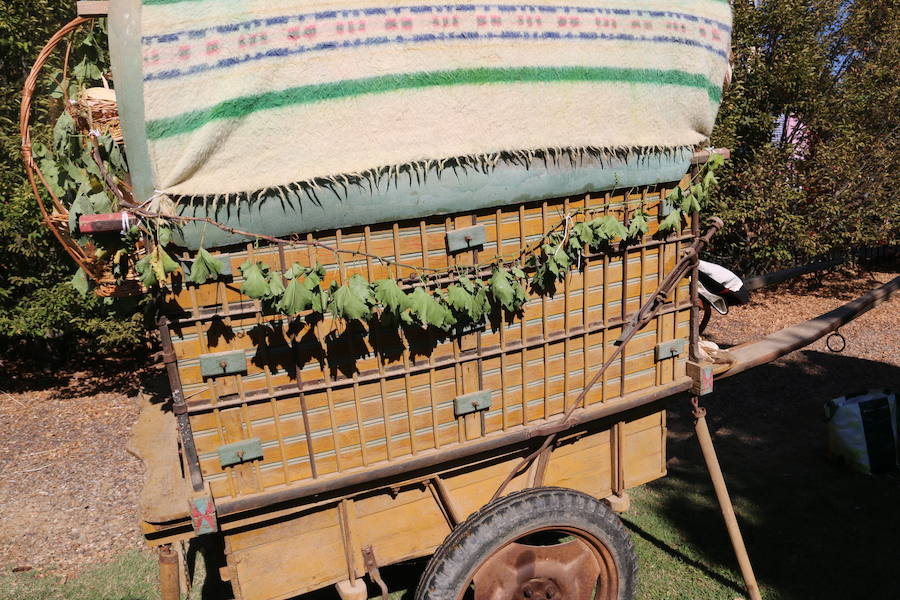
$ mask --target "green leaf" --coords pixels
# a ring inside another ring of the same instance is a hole
[[[57,153],[62,154],[66,154],[69,148],[72,136],[75,136],[76,125],[74,119],[67,110],[63,110],[60,116],[55,123],[52,134],[53,146]]]
[[[113,143],[109,153],[109,161],[114,171],[128,171],[127,163],[124,155],[119,148],[118,144]]]
[[[280,298],[285,291],[282,274],[277,271],[273,271],[268,274],[267,281],[269,288],[269,292],[268,299]]]
[[[309,309],[312,305],[313,297],[311,292],[306,285],[305,287],[298,278],[295,277],[290,279],[285,291],[276,305],[276,308],[284,314],[289,316],[294,315]]]
[[[47,158],[40,160],[40,168],[46,179],[52,191],[58,196],[65,196],[65,191],[60,184],[60,179],[61,173],[58,165],[54,160]]]
[[[396,316],[405,308],[407,298],[406,294],[400,287],[394,279],[382,279],[374,282],[374,296],[377,302],[388,312]]]
[[[559,273],[563,278],[571,266],[572,261],[568,254],[559,246],[554,248],[552,253],[549,257],[552,263],[556,265]]]
[[[154,249],[155,259],[151,259],[151,263],[157,271],[156,275],[159,281],[163,281],[168,279],[168,275],[179,270],[180,266],[164,249],[157,245]],[[162,268],[162,276],[158,269]]]
[[[367,279],[366,279],[359,274],[353,274],[348,281],[348,286],[352,292],[360,298],[364,302],[371,307],[377,303],[371,286]]]
[[[170,227],[160,226],[157,231],[157,240],[159,244],[164,247],[169,245],[171,242],[172,233]]]
[[[241,293],[253,299],[262,299],[268,297],[270,293],[269,285],[266,278],[266,273],[268,269],[262,262],[254,262],[247,260],[240,267],[244,280],[240,288]]]
[[[474,319],[473,313],[475,312],[475,295],[460,285],[456,284],[451,284],[447,289],[447,301],[450,307],[459,313],[464,314]]]
[[[96,161],[95,161],[90,149],[93,147],[89,145],[88,147],[84,148],[81,154],[80,162],[89,174],[93,176],[97,182],[101,181],[103,178],[100,167]]]
[[[190,281],[199,284],[203,284],[210,280],[216,280],[224,268],[224,263],[220,260],[216,258],[203,248],[199,248],[196,256],[190,269]]]
[[[498,266],[494,271],[492,276],[489,282],[491,294],[495,301],[500,304],[503,308],[510,312],[517,312],[527,299],[527,295],[519,281],[504,267]],[[561,256],[566,254],[560,251]]]
[[[150,288],[154,286],[157,282],[156,274],[155,273],[151,266],[151,254],[148,253],[135,263],[135,269],[139,275],[142,283],[145,287]]]
[[[289,281],[279,301],[275,307],[286,315],[293,315],[308,310],[320,313],[324,312],[327,305],[327,299],[321,287],[321,280],[318,273],[325,271],[319,269],[319,264],[315,270],[307,269],[296,262],[283,274]]]
[[[609,240],[620,239],[624,239],[628,237],[628,231],[622,223],[615,217],[611,215],[602,217],[603,229],[605,235],[605,239]]]
[[[422,287],[418,287],[412,293],[408,295],[407,308],[400,316],[408,324],[417,323],[423,327],[432,326],[446,330],[457,322],[450,309]]]
[[[512,282],[508,272],[503,267],[498,267],[494,272],[489,282],[492,296],[496,301],[508,310],[511,310],[515,297],[515,292],[512,286]]]
[[[459,275],[458,280],[458,284],[464,288],[468,292],[474,294],[477,290],[476,285],[472,279],[467,275]]]
[[[490,313],[491,307],[487,287],[481,279],[474,280],[466,276],[461,276],[457,283],[449,286],[447,292],[447,303],[456,311],[457,315],[462,314],[473,321],[481,321],[486,313]],[[513,272],[519,272],[524,278],[524,273],[518,268],[514,268]]]
[[[681,231],[683,221],[682,216],[683,214],[679,208],[673,207],[670,213],[662,221],[659,226],[659,231],[663,232],[673,230]]]
[[[321,286],[321,280],[319,276],[319,269],[308,273],[302,284],[310,293],[312,297],[310,309],[317,313],[324,313],[328,304],[328,299],[327,295]]]
[[[372,315],[371,307],[372,291],[367,281],[359,275],[353,275],[347,284],[341,285],[333,282],[330,292],[330,301],[327,308],[333,315],[346,320],[355,320],[364,319]]]
[[[85,272],[82,268],[79,268],[71,280],[71,285],[82,297],[86,296],[90,288],[90,283]]]
[[[630,239],[634,239],[639,238],[645,234],[648,230],[647,216],[643,211],[639,210],[634,213],[629,224],[627,237]]]
[[[179,270],[179,264],[175,261],[162,249],[156,245],[151,251],[135,263],[135,269],[140,276],[143,285],[149,288],[167,281],[169,274]]]
[[[486,315],[491,312],[491,306],[487,286],[482,283],[479,286],[474,299],[472,312],[471,314],[473,321],[480,321]],[[523,293],[524,295],[524,289],[520,287]]]
[[[286,279],[290,280],[299,279],[306,274],[308,270],[298,263],[294,262],[283,274]]]
[[[588,222],[579,222],[572,227],[571,238],[571,242],[580,249],[591,247],[595,242],[596,238],[595,231]]]
[[[702,183],[703,189],[705,194],[708,194],[712,187],[716,185],[718,181],[713,170],[707,170],[703,178]]]

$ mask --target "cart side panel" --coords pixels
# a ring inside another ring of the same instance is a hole
[[[342,254],[339,262],[326,250],[299,246],[255,248],[251,246],[220,255],[231,267],[232,279],[199,286],[185,286],[169,298],[168,306],[180,377],[203,474],[215,498],[234,498],[271,490],[303,480],[332,476],[460,444],[550,418],[565,411],[565,402],[579,394],[597,366],[612,353],[623,326],[673,266],[687,237],[653,237],[660,217],[661,199],[671,186],[647,186],[629,194],[590,194],[453,216],[327,232],[309,237],[327,244],[395,257],[404,263],[427,268],[487,261],[501,251],[505,256],[532,244],[574,210],[591,207],[626,221],[639,208],[650,215],[648,236],[625,249],[585,257],[551,297],[532,295],[520,318],[500,320],[449,334],[416,329],[369,329],[366,325],[325,319],[312,324],[269,313],[259,302],[240,295],[240,265],[248,259],[261,261],[278,271],[296,261],[306,265],[321,262],[329,268],[329,277],[344,280],[356,272],[371,280],[396,275],[375,259]],[[689,296],[686,278],[662,312],[631,340],[622,356],[587,395],[586,404],[613,402],[622,395],[668,383],[683,374],[686,352],[661,360],[654,351],[660,342],[688,338]],[[447,255],[446,232],[474,224],[484,227],[486,242],[480,249]],[[219,449],[224,445],[259,440],[262,458],[223,467]],[[490,408],[457,417],[454,399],[482,389],[490,393]]]
[[[462,467],[440,476],[449,497],[449,508],[430,483],[421,480],[398,484],[392,491],[370,492],[308,511],[267,522],[226,531],[226,545],[230,575],[240,600],[281,600],[343,580],[362,576],[365,572],[360,549],[371,545],[380,566],[431,554],[450,532],[452,515],[464,518],[483,507],[519,459],[513,456]],[[510,483],[509,492],[541,484],[576,489],[598,497],[605,497],[614,492],[618,472],[627,486],[655,479],[665,473],[665,413],[651,408],[631,414],[611,429],[609,422],[574,431],[561,438],[549,458],[542,483],[536,465]],[[620,441],[612,444],[613,431],[620,431]]]

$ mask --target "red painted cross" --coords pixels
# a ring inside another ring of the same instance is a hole
[[[191,514],[193,522],[193,526],[194,530],[199,532],[205,530],[214,531],[217,529],[216,522],[216,517],[214,508],[212,502],[203,502],[205,511],[201,513],[198,507],[199,501],[192,504]]]

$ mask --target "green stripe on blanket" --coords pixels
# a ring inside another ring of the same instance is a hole
[[[717,103],[721,101],[721,88],[702,75],[675,70],[658,70],[603,67],[562,67],[556,68],[525,67],[521,68],[483,68],[401,74],[302,86],[231,99],[204,110],[192,111],[173,117],[147,122],[147,137],[152,141],[193,131],[215,120],[241,118],[255,112],[367,94],[385,93],[417,88],[505,83],[586,82],[681,86],[704,89],[711,101]]]

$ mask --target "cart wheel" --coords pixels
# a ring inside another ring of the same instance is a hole
[[[453,531],[438,549],[428,564],[417,589],[415,600],[633,600],[637,567],[635,552],[628,533],[619,519],[606,504],[584,493],[560,488],[538,488],[512,494],[490,504],[470,517]]]

